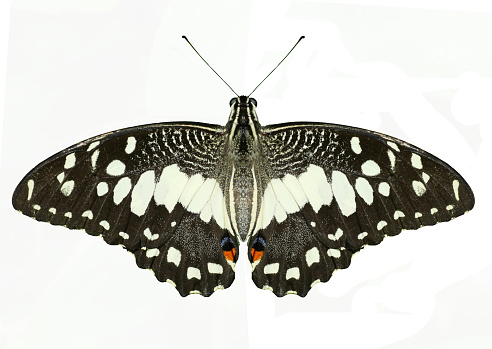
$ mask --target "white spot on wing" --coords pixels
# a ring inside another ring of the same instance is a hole
[[[412,153],[411,158],[411,163],[414,168],[418,169],[422,169],[423,167],[421,161],[421,157],[418,155],[414,153]]]
[[[31,201],[29,200],[31,199],[34,187],[34,180],[30,179],[31,180],[28,180],[27,184],[28,190],[27,201]]]
[[[422,182],[413,180],[412,185],[413,189],[417,196],[421,196],[426,192],[426,188],[424,184]]]
[[[167,262],[175,264],[177,266],[179,266],[181,259],[181,252],[175,248],[174,247],[170,247],[168,250],[167,255]]]
[[[282,207],[278,201],[277,200],[277,204],[275,208],[275,212],[274,215],[277,222],[280,223],[284,221],[287,217],[287,214],[283,207]]]
[[[223,290],[224,288],[224,286],[219,284],[219,286],[218,284],[215,288],[214,286],[214,292],[218,290]]]
[[[355,187],[357,192],[362,199],[370,206],[373,202],[373,190],[369,182],[368,182],[366,178],[360,177],[358,178],[357,178]]]
[[[96,141],[96,142],[91,143],[87,149],[88,152],[92,150],[97,147],[100,143],[100,141]]]
[[[389,141],[387,141],[388,146],[389,146],[395,150],[399,152],[400,151],[398,146],[393,142]]]
[[[314,247],[312,248],[306,252],[305,256],[308,267],[315,263],[318,263],[320,260],[320,256],[319,251],[317,247]]]
[[[453,205],[449,205],[447,206],[446,207],[447,210],[451,210],[455,207]]]
[[[328,248],[327,253],[329,257],[339,258],[341,255],[341,254],[340,250],[336,249],[329,249]]]
[[[207,263],[207,266],[209,273],[214,274],[221,274],[223,273],[223,269],[222,265],[214,263],[209,263],[211,262]]]
[[[359,236],[357,236],[359,240],[361,240],[365,238],[368,234],[367,232],[363,232],[359,234],[357,235]]]
[[[157,205],[165,205],[168,212],[172,212],[184,188],[188,181],[188,177],[180,171],[178,165],[176,164],[165,167],[161,174],[159,181],[155,188],[154,199]]]
[[[273,218],[277,202],[271,186],[267,186],[264,192],[261,207],[261,224],[260,228],[264,228],[268,226]]]
[[[276,274],[278,272],[279,268],[279,263],[273,263],[271,264],[265,265],[264,269],[264,273],[267,274]]]
[[[350,142],[351,144],[351,148],[354,153],[359,154],[363,151],[362,150],[360,146],[360,141],[358,137],[352,137]]]
[[[316,227],[316,223],[313,221],[310,223],[313,228]]]
[[[72,193],[75,184],[73,180],[72,180],[65,182],[61,187],[61,189],[60,189],[63,195],[68,196]]]
[[[292,278],[298,280],[300,277],[300,271],[298,267],[292,267],[294,268],[289,268],[286,272],[286,280],[288,280]]]
[[[383,220],[381,221],[377,224],[377,228],[378,230],[382,230],[386,225],[387,227],[387,222]]]
[[[405,217],[405,215],[402,211],[398,210],[397,209],[394,213],[394,219],[397,220],[397,219]]]
[[[298,179],[294,176],[290,174],[287,174],[282,180],[282,181],[288,189],[294,198],[298,206],[301,208],[307,203],[308,199]]]
[[[119,205],[123,200],[128,195],[131,190],[132,187],[130,178],[126,177],[124,177],[119,180],[114,188],[113,193],[113,200],[115,204],[115,205]]]
[[[438,211],[438,209],[436,208],[431,208],[430,213],[433,214],[437,213]]]
[[[460,201],[459,196],[459,181],[457,180],[453,180],[452,184],[454,193],[456,200]]]
[[[91,210],[86,210],[88,211],[83,212],[81,216],[84,217],[86,217],[91,220],[92,218],[93,220],[93,214]]]
[[[209,223],[211,219],[212,215],[212,209],[210,204],[206,204],[204,208],[201,211],[199,216],[204,222]]]
[[[298,212],[300,208],[296,200],[293,196],[289,188],[285,185],[283,181],[277,178],[276,179],[272,179],[268,185],[271,185],[274,193],[276,197],[277,201],[282,207],[286,213],[290,214],[291,213]]]
[[[345,174],[339,171],[332,171],[332,182],[333,194],[343,215],[348,217],[356,211],[355,193],[353,188]]]
[[[119,237],[120,235],[123,239],[127,240],[125,239],[129,239],[129,234],[128,234],[124,232],[119,232]]]
[[[203,185],[204,181],[202,175],[197,173],[190,177],[179,198],[179,202],[186,208],[191,202],[191,201],[200,187]]]
[[[107,183],[105,182],[99,182],[96,188],[97,194],[98,196],[102,196],[106,194],[108,192],[109,188]]]
[[[328,238],[331,240],[335,241],[339,239],[343,234],[343,232],[339,227],[336,232],[334,233],[336,234],[328,234]]]
[[[219,226],[224,229],[228,223],[228,219],[225,207],[225,199],[222,191],[218,183],[216,181],[212,196],[210,200],[210,204],[212,211],[212,215]]]
[[[201,182],[201,184],[196,191],[193,196],[187,207],[187,211],[195,213],[200,213],[205,206],[209,201],[212,195],[216,182],[214,178],[208,178],[203,181],[203,177],[197,182]],[[185,201],[187,198],[182,200]]]
[[[324,171],[321,167],[311,164],[304,173],[299,176],[298,180],[301,185],[306,196],[313,209],[317,213],[322,205],[330,205],[332,201],[333,197],[333,193]]]
[[[65,175],[64,171],[63,173],[62,171],[61,173],[56,176],[58,177],[56,177],[60,184],[61,183],[62,183],[64,179]]]
[[[103,220],[98,224],[101,225],[105,230],[109,230],[110,228],[110,226],[108,222],[104,220]]]
[[[146,228],[143,233],[145,237],[151,241],[153,241],[159,238],[159,234],[152,234],[152,233],[149,228]]]
[[[97,161],[99,154],[99,150],[97,150],[99,149],[95,150],[91,156],[91,163],[93,170],[95,170]]]
[[[70,153],[72,154],[67,155],[65,159],[64,169],[69,169],[73,167],[74,166],[76,162],[76,158],[74,153]]]
[[[429,181],[430,177],[427,173],[423,172],[422,173],[422,177],[424,181],[424,183],[427,183]]]
[[[388,197],[390,193],[390,185],[386,182],[381,182],[378,186],[378,192],[382,195]]]
[[[53,214],[56,214],[56,208],[51,207],[48,211]]]
[[[420,212],[415,212],[415,218],[419,218],[423,216],[422,215]]]
[[[362,173],[367,176],[375,176],[381,173],[380,168],[378,164],[375,161],[371,160],[366,160],[361,166]]]
[[[68,218],[72,218],[72,213],[71,212],[67,212],[63,215]]]
[[[187,272],[187,279],[191,279],[194,278],[200,280],[201,278],[201,273],[199,269],[197,268],[192,267],[188,267]]]
[[[34,206],[33,204],[33,209],[36,210],[40,210],[41,209],[40,205],[35,204]]]
[[[149,258],[155,257],[159,255],[160,253],[159,249],[155,248],[151,248],[153,249],[148,249],[146,252],[146,257]]]
[[[394,154],[391,150],[387,149],[389,150],[387,151],[388,157],[390,162],[391,170],[394,170],[395,168],[396,162],[396,158]]]
[[[138,180],[133,189],[131,196],[131,203],[130,208],[133,213],[138,216],[142,216],[146,211],[152,197],[154,193],[155,185],[155,174],[153,170],[149,170],[140,175]]]
[[[136,138],[131,136],[127,138],[127,144],[125,150],[126,153],[129,154],[130,154],[135,150],[136,146]]]
[[[119,176],[123,174],[125,170],[125,165],[122,161],[118,160],[114,160],[107,166],[106,171],[106,173],[112,176]]]

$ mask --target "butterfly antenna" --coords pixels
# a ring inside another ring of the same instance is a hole
[[[305,38],[305,36],[301,36],[294,46],[291,49],[286,55],[277,65],[262,81],[258,84],[248,96],[248,97],[253,94],[260,85],[276,70],[279,66],[290,54],[299,43],[301,40]]]
[[[237,97],[239,97],[239,96],[225,80],[211,67],[208,63],[199,53],[190,42],[187,38],[187,37],[183,35],[182,38],[186,40],[187,42],[197,54],[207,65],[218,77],[222,80]]]

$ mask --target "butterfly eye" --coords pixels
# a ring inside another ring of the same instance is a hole
[[[238,103],[238,99],[235,97],[231,99],[229,103],[230,105],[231,108],[232,106],[232,105],[236,103],[236,104]]]

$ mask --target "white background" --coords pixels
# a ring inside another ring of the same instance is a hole
[[[183,348],[187,347],[282,348],[490,348],[492,344],[492,266],[490,212],[491,106],[492,86],[492,6],[489,1],[370,0],[350,1],[244,1],[30,0],[11,0],[0,5],[2,50],[0,72],[6,78],[0,182],[0,348]],[[99,238],[32,220],[12,210],[11,195],[16,185],[31,168],[52,154],[83,139],[119,128],[154,122],[186,120],[225,124],[229,111],[228,103],[233,94],[200,60],[182,38],[185,33],[202,55],[239,94],[248,94],[278,62],[302,34],[307,37],[284,63],[255,93],[260,121],[265,124],[289,121],[319,121],[363,127],[396,136],[433,153],[456,168],[475,190],[476,208],[454,221],[403,233],[355,255],[350,269],[336,272],[330,282],[316,285],[306,298],[288,296],[280,299],[254,286],[243,245],[234,285],[207,298],[196,296],[181,298],[171,285],[158,283],[150,272],[137,268],[131,255],[119,247],[108,246]]]

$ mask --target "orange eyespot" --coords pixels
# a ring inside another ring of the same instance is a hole
[[[226,259],[232,261],[234,261],[235,256],[236,252],[235,253],[235,248],[233,248],[229,251],[223,251],[223,253]]]
[[[263,251],[258,251],[253,248],[251,249],[252,261],[255,262],[261,259],[263,254]]]

